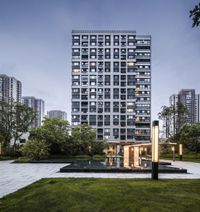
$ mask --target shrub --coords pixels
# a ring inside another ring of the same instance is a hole
[[[13,162],[18,163],[26,163],[30,161],[32,159],[25,157],[20,157],[18,158]]]
[[[38,160],[47,158],[49,155],[49,145],[45,142],[41,140],[34,139],[32,140],[27,141],[27,143],[22,146],[21,149],[22,155],[26,157],[31,159],[32,160]]]

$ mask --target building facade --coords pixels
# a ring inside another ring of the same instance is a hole
[[[177,103],[181,103],[186,107],[188,112],[186,120],[186,123],[191,124],[199,123],[200,121],[200,94],[195,94],[195,89],[183,89],[179,91],[178,94],[174,94],[170,96],[169,101],[169,106],[171,106],[175,109],[176,109]],[[177,125],[178,115],[172,117],[170,128],[170,135],[174,135],[176,132],[178,126],[175,125]]]
[[[52,118],[56,118],[64,120],[67,120],[67,113],[63,111],[57,110],[52,110],[47,112],[47,117]]]
[[[97,139],[106,139],[109,143],[134,142],[150,142],[151,110],[151,36],[145,35],[137,35],[135,31],[104,31],[72,30],[72,107],[71,116],[72,128],[80,124],[88,124],[97,130]]]
[[[22,91],[22,83],[20,81],[13,77],[8,76],[4,74],[0,74],[0,101],[4,101],[8,102],[13,101],[21,103]]]
[[[195,97],[195,113],[196,111],[195,117],[196,117],[195,121],[196,123],[200,123],[200,94],[196,94]]]
[[[29,96],[24,97],[26,96],[22,97],[22,103],[27,106],[33,109],[33,110],[36,114],[36,118],[33,123],[32,122],[31,128],[35,128],[41,126],[44,116],[44,112],[45,104],[43,100],[41,99],[36,99],[35,97]]]
[[[178,96],[178,102],[182,103],[187,109],[188,113],[187,118],[187,123],[192,124],[196,123],[196,116],[195,99],[195,90],[193,89],[181,89],[183,90],[179,91]]]
[[[178,117],[179,116],[175,115],[171,117],[170,123],[171,123],[169,127],[169,134],[168,136],[176,134],[176,125]],[[178,101],[178,95],[176,94],[174,94],[170,96],[169,101],[169,106],[173,107],[173,109],[175,112]]]

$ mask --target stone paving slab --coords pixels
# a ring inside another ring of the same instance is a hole
[[[11,163],[14,161],[0,161],[0,198],[4,196],[28,185],[42,178],[45,178],[50,177],[51,174],[54,174],[59,171],[60,168],[63,167],[63,164],[41,164],[21,163]]]
[[[41,163],[37,164],[31,163],[12,163],[12,161],[0,161],[0,198],[8,194],[18,190],[30,184],[43,178],[102,178],[129,178],[129,179],[133,178],[144,179],[151,178],[151,174],[137,173],[59,173],[60,168],[65,166],[68,164],[56,164],[46,163],[48,164]],[[172,165],[180,168],[184,168],[188,170],[188,174],[159,174],[159,179],[200,179],[200,163],[186,162],[177,161],[175,162],[170,161]]]

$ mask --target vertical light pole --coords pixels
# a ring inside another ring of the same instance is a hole
[[[0,142],[0,157],[2,154],[2,146]]]
[[[157,180],[158,180],[158,162],[159,158],[158,154],[159,155],[158,151],[159,133],[159,121],[155,120],[154,122],[153,120],[152,131],[152,179]]]
[[[173,159],[174,162],[175,160],[175,146],[172,146]]]
[[[147,159],[147,147],[144,148],[145,154],[145,159]]]
[[[183,148],[182,144],[179,144],[179,158],[181,162],[183,158]]]

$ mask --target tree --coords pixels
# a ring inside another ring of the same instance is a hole
[[[86,124],[83,124],[76,127],[72,130],[72,145],[74,150],[73,154],[87,154],[91,155],[98,154],[102,154],[106,146],[106,142],[104,141],[100,141],[96,140],[96,130],[94,129],[90,126]]]
[[[187,109],[181,102],[177,102],[176,106],[162,106],[162,110],[158,114],[159,119],[163,120],[163,127],[165,130],[165,134],[166,138],[169,138],[174,135],[178,133],[183,126],[187,123],[187,118],[188,114],[189,114]],[[174,129],[172,133],[170,129]]]
[[[86,124],[82,124],[76,127],[72,130],[72,139],[74,144],[76,148],[77,153],[82,154],[89,154],[89,153],[91,150],[92,143],[96,140],[96,130],[94,129],[90,126]]]
[[[32,124],[36,117],[36,115],[33,111],[32,108],[26,106],[22,104],[16,104],[15,107],[15,120],[13,124],[13,129],[14,147],[14,153],[16,150],[16,143],[17,141],[23,134],[24,133],[28,132],[29,126]]]
[[[177,134],[181,129],[187,122],[187,118],[189,114],[188,110],[181,102],[177,102],[176,107],[176,124],[175,126]]]
[[[163,120],[163,127],[165,130],[165,134],[166,138],[168,138],[170,134],[170,128],[172,119],[171,119],[173,111],[173,107],[169,106],[171,107],[168,107],[164,105],[163,107],[162,105],[162,109],[161,112],[158,113],[159,119]]]
[[[68,141],[69,137],[69,125],[68,121],[63,120],[55,118],[45,118],[43,122],[43,125],[30,131],[30,137],[28,138],[33,139],[42,140],[49,144],[51,154],[52,153],[59,153],[63,152],[67,141]]]
[[[16,149],[16,143],[23,133],[28,132],[29,127],[35,118],[36,116],[32,109],[24,105],[14,101],[8,102],[0,101],[0,137],[2,146],[5,148],[9,147],[12,137],[14,140],[14,153]]]
[[[191,151],[193,151],[197,153],[200,152],[200,124],[198,123],[199,124],[187,125],[186,125],[181,129],[179,137],[179,143],[183,143],[186,148]]]
[[[25,143],[21,148],[22,155],[26,157],[31,159],[32,160],[39,160],[47,158],[49,154],[49,146],[45,141],[39,140],[33,139],[35,140],[30,140]]]
[[[72,130],[72,136],[75,142],[90,143],[95,140],[96,140],[96,130],[94,129],[90,126],[86,124],[82,124],[76,127]]]
[[[193,22],[192,27],[198,27],[200,23],[200,2],[197,6],[196,4],[195,7],[191,10],[190,11],[190,18],[192,18]]]
[[[102,154],[104,150],[108,145],[108,143],[104,140],[98,140],[94,142],[93,143],[91,149],[93,155],[98,154]]]

